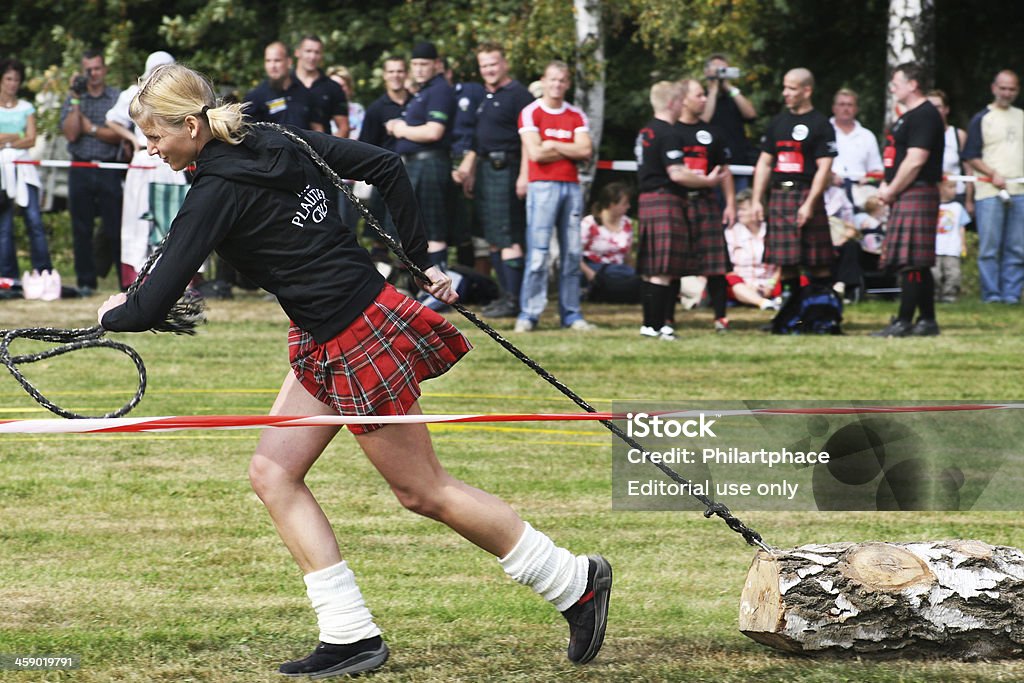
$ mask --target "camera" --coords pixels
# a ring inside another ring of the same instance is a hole
[[[88,76],[80,75],[74,78],[70,89],[77,95],[82,95],[86,92],[88,84]]]
[[[717,70],[716,77],[719,80],[733,80],[738,79],[741,75],[740,69],[737,67],[721,67]]]

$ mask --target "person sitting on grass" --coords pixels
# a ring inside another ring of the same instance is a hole
[[[99,323],[109,331],[145,331],[164,319],[200,265],[214,249],[246,277],[273,294],[292,322],[288,337],[291,365],[270,414],[378,416],[419,415],[420,381],[443,374],[470,350],[470,344],[449,321],[389,287],[353,234],[330,205],[335,191],[300,139],[342,177],[365,181],[382,190],[408,255],[429,280],[423,288],[449,304],[457,299],[445,270],[430,263],[424,226],[408,177],[397,154],[352,140],[292,128],[276,130],[246,125],[241,104],[217,104],[212,85],[202,75],[179,64],[156,67],[130,105],[131,117],[146,135],[148,150],[177,170],[196,164],[193,184],[172,226],[161,257],[144,283],[134,293],[111,296],[98,310]],[[570,622],[569,660],[581,664],[595,658],[603,642],[612,580],[611,565],[601,556],[574,555],[525,522],[502,500],[452,477],[439,462],[424,423],[349,424],[358,444],[406,509],[441,522],[495,557],[509,576],[546,597]],[[304,480],[340,427],[311,426],[264,431],[248,469],[251,483],[301,571],[318,620],[320,642],[309,656],[280,665],[281,674],[319,678],[364,672],[383,666],[389,653],[325,514]]]
[[[640,281],[632,265],[633,228],[631,219],[626,215],[630,207],[630,189],[624,182],[612,182],[602,187],[592,207],[592,213],[581,220],[581,235],[583,255],[581,266],[584,287],[589,301],[628,302],[637,303],[640,299]]]
[[[763,310],[779,310],[781,299],[780,267],[763,262],[765,244],[766,224],[755,219],[751,205],[751,190],[744,190],[737,194],[737,222],[724,230],[733,269],[725,276],[729,286],[729,299],[740,303],[757,307]]]

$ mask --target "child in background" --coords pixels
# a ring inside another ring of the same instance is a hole
[[[764,223],[758,224],[751,209],[751,191],[745,190],[737,194],[737,222],[725,229],[725,237],[733,270],[726,275],[729,298],[744,304],[756,306],[763,310],[777,310],[780,305],[781,283],[779,279],[780,271],[778,265],[763,263],[766,227]]]
[[[940,205],[936,238],[936,263],[932,270],[935,283],[937,301],[944,303],[955,303],[958,297],[961,285],[961,260],[966,251],[966,225],[972,221],[965,207],[956,200],[956,184],[951,181],[945,181],[940,184]]]
[[[856,214],[854,218],[854,226],[861,236],[861,246],[863,251],[876,256],[876,267],[877,267],[877,257],[881,252],[881,247],[884,239],[887,216],[887,207],[883,202],[875,197],[869,197],[864,204],[864,211]]]

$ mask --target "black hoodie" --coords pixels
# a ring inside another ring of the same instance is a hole
[[[213,139],[200,152],[192,186],[170,229],[164,252],[149,277],[124,304],[104,314],[101,326],[110,331],[146,331],[163,320],[208,255],[214,250],[245,276],[274,295],[290,319],[322,344],[344,330],[378,294],[385,283],[352,231],[341,222],[335,202],[336,188],[297,144],[277,131],[255,128],[236,146]],[[304,137],[322,158],[342,177],[369,182],[380,190],[392,214],[406,252],[414,263],[425,270],[429,265],[424,228],[408,177],[398,155],[380,148],[318,133],[291,129]]]

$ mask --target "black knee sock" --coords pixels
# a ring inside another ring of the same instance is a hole
[[[922,276],[922,270],[905,270],[900,277],[901,288],[900,305],[898,315],[898,319],[912,324],[915,310],[920,300],[923,287]]]
[[[520,292],[524,276],[524,260],[521,256],[516,258],[506,259],[502,259],[502,267],[505,273],[507,291],[513,300],[518,302],[520,299]]]
[[[801,286],[799,274],[798,276],[782,279],[782,294],[784,298],[791,299],[800,295]]]
[[[707,287],[711,304],[714,314],[715,320],[726,317],[727,295],[727,282],[725,276],[721,274],[708,276],[707,281]]]
[[[669,286],[669,297],[668,310],[665,318],[666,324],[675,327],[674,315],[675,305],[678,301],[681,288],[681,278],[675,278]]]
[[[660,303],[662,312],[659,323],[657,327],[659,329],[663,326],[675,327],[674,315],[677,296],[673,294],[673,285],[666,286],[659,286],[660,290]],[[678,280],[676,280],[676,286],[678,286]]]
[[[668,287],[645,281],[642,286],[643,325],[658,330],[664,325],[664,313],[665,307],[664,302],[665,290],[669,289]]]
[[[918,309],[920,313],[920,318],[927,320],[935,320],[935,283],[931,268],[924,268],[919,271],[921,274],[921,291],[919,292]]]
[[[503,294],[507,293],[508,284],[507,283],[507,277],[501,257],[500,251],[492,251],[490,254],[490,258],[491,266],[495,274],[500,289]]]

